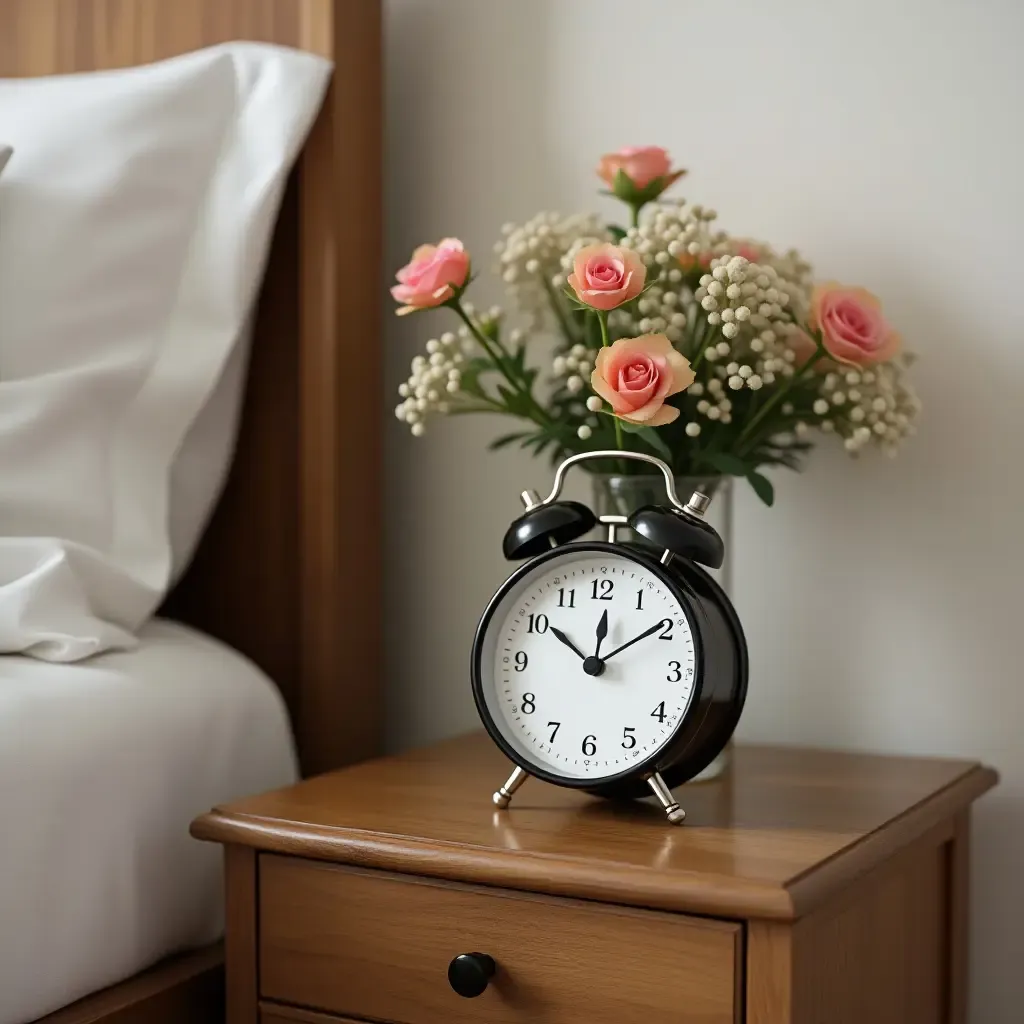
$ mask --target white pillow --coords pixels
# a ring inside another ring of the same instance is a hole
[[[309,54],[261,44],[231,43],[149,66],[84,75],[0,81],[0,136],[16,149],[0,187],[0,650],[63,661],[134,643],[132,633],[158,607],[171,579],[172,554],[169,536],[169,480],[177,452],[230,362],[256,294],[286,177],[319,107],[330,71],[330,63]]]

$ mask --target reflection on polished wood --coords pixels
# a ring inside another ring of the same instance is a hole
[[[426,749],[360,765],[215,811],[196,822],[192,830],[199,837],[300,856],[424,875],[674,910],[780,919],[798,917],[857,876],[953,815],[994,784],[995,773],[972,762],[917,759],[738,745],[731,774],[725,780],[684,786],[676,791],[688,816],[684,828],[670,828],[653,802],[621,805],[534,781],[508,811],[496,813],[490,801],[495,783],[506,777],[510,766],[484,734],[474,734]]]

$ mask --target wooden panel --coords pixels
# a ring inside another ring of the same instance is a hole
[[[792,1024],[865,1024],[942,1024],[947,1020],[944,1002],[946,986],[946,901],[945,852],[941,835],[936,831],[847,890],[830,906],[824,907],[795,925],[793,953],[793,1001]]]
[[[0,35],[0,67],[5,76],[50,74],[138,65],[232,39],[246,39],[292,45],[331,57],[330,0],[200,0],[2,0],[3,31]]]
[[[103,990],[38,1020],[36,1024],[175,1024],[219,1024],[223,1023],[224,990],[223,949],[219,943],[206,949],[171,959],[137,975],[127,981]]]
[[[946,862],[947,910],[946,932],[948,943],[948,989],[947,993],[948,1013],[948,1024],[967,1024],[969,990],[968,985],[969,965],[968,961],[970,862],[970,810],[957,814],[954,821],[952,837],[945,847]]]
[[[276,1006],[270,1003],[264,1003],[260,1016],[260,1024],[363,1024],[352,1019],[323,1014],[292,1007]]]
[[[383,733],[383,665],[382,406],[381,281],[382,247],[382,129],[381,16],[379,0],[347,0],[333,6],[332,40],[337,62],[323,111],[307,143],[301,166],[300,336],[299,419],[300,462],[299,507],[301,544],[298,583],[302,631],[299,649],[302,689],[295,713],[304,773],[315,774],[380,753]]]
[[[262,855],[260,870],[260,984],[263,997],[354,1016],[416,1024],[524,1024],[546,1019],[563,1024],[621,1024],[625,1020],[643,1020],[649,1024],[732,1024],[737,1019],[736,972],[742,933],[739,925],[455,885]],[[494,957],[499,970],[485,992],[476,999],[463,999],[451,990],[446,975],[449,960],[464,952],[484,952]]]
[[[510,766],[482,733],[314,779],[301,785],[245,800],[194,823],[194,834],[204,838],[253,844],[269,850],[389,870],[637,905],[726,916],[789,919],[799,917],[963,807],[995,783],[995,773],[970,763],[738,745],[730,778],[681,788],[676,792],[689,815],[685,828],[668,828],[657,809],[644,803],[621,806],[532,780],[517,794],[509,812],[495,812],[490,800],[493,789],[506,777]]]
[[[753,921],[748,924],[746,952],[746,1024],[790,1024],[793,1019],[794,984],[793,965],[793,926],[787,923],[772,921]]]
[[[254,851],[244,847],[226,846],[225,851],[225,930],[226,1016],[227,1024],[256,1024],[257,1017],[258,974],[257,935],[257,857]]]

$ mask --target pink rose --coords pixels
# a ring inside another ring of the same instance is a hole
[[[808,321],[811,329],[820,330],[825,350],[837,361],[856,366],[867,366],[890,359],[899,351],[901,339],[884,318],[877,298],[865,289],[857,287],[845,287],[832,281],[815,286],[812,296]]]
[[[605,311],[611,310],[638,296],[644,288],[646,272],[643,262],[636,252],[607,243],[597,243],[581,248],[575,257],[573,271],[567,279],[579,301],[595,309]]]
[[[395,312],[399,315],[404,315],[417,310],[439,306],[454,296],[454,288],[463,287],[469,272],[470,261],[461,241],[454,238],[444,238],[437,246],[426,244],[416,249],[410,262],[395,274],[399,283],[391,288],[391,293],[395,300],[405,304]]]
[[[693,382],[695,375],[687,359],[676,351],[664,334],[651,334],[635,338],[621,339],[598,352],[591,380],[592,389],[610,405],[615,415],[630,422],[650,426],[658,426],[670,423],[678,417],[680,410],[664,404],[666,398],[684,390]]]
[[[759,246],[752,242],[741,241],[735,248],[735,252],[731,255],[737,255],[746,259],[750,262],[759,262],[763,255]]]
[[[614,153],[607,154],[601,157],[597,170],[598,175],[610,188],[614,188],[614,184],[618,171],[623,171],[637,189],[643,189],[657,179],[664,178],[666,187],[682,175],[684,171],[672,172],[668,154],[664,148],[653,146],[644,147],[625,147]]]

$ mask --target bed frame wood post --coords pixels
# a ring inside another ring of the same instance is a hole
[[[382,559],[381,322],[382,199],[381,194],[381,14],[377,2],[320,5],[321,15],[332,14],[331,37],[338,59],[324,107],[303,154],[299,178],[300,256],[300,527],[302,568],[299,581],[302,679],[307,681],[298,697],[296,720],[304,774],[313,774],[379,753],[382,733]]]

